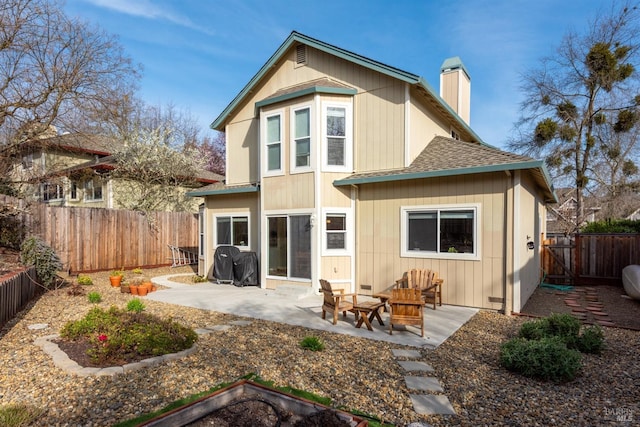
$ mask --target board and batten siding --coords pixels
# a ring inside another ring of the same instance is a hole
[[[308,172],[291,175],[287,175],[263,178],[263,183],[261,189],[264,199],[264,210],[266,211],[314,208],[315,204],[314,189],[314,172]]]
[[[227,156],[233,163],[233,167],[227,167],[227,184],[236,184],[253,182],[257,181],[258,164],[254,160],[258,158],[259,140],[259,118],[255,109],[255,104],[273,95],[280,89],[298,85],[329,76],[334,80],[357,90],[354,100],[353,110],[354,118],[354,167],[361,171],[399,168],[404,166],[405,114],[405,84],[395,79],[329,54],[307,47],[307,65],[297,66],[295,62],[295,46],[263,77],[262,82],[254,87],[252,93],[232,114],[226,126]],[[323,97],[322,100],[332,100],[338,97]],[[301,98],[290,103],[301,102]]]
[[[213,277],[213,266],[216,247],[214,240],[215,230],[215,226],[214,217],[226,214],[245,214],[249,216],[249,229],[250,239],[249,246],[250,250],[260,254],[259,217],[259,197],[257,192],[255,193],[243,193],[222,195],[218,195],[214,197],[206,197],[205,208],[205,240],[204,263],[206,270],[204,274],[211,278]]]
[[[432,109],[428,109],[424,103],[418,101],[416,92],[412,90],[412,94],[409,106],[409,133],[407,166],[418,156],[435,136],[440,136],[451,137],[450,128],[444,121],[442,117],[435,113]]]
[[[443,301],[448,304],[497,309],[503,308],[501,302],[492,302],[492,298],[503,298],[505,282],[505,240],[504,236],[505,222],[507,181],[504,174],[484,174],[365,185],[360,187],[357,215],[358,238],[357,245],[357,268],[358,292],[364,294],[379,292],[389,287],[410,268],[429,268],[435,270],[445,280],[443,288]],[[400,257],[401,207],[421,205],[452,205],[478,203],[480,207],[480,229],[477,234],[480,241],[480,261]],[[361,285],[371,285],[371,290],[361,287]]]

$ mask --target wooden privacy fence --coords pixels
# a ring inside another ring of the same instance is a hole
[[[29,302],[43,289],[34,282],[37,278],[35,268],[32,267],[10,277],[5,279],[0,279],[0,327],[10,320]]]
[[[120,268],[153,267],[171,265],[172,261],[169,245],[185,248],[193,251],[197,250],[198,228],[197,214],[185,212],[152,212],[148,217],[134,211],[97,208],[58,207],[40,203],[33,203],[22,217],[30,233],[38,236],[50,245],[60,257],[66,270],[72,273],[108,270]],[[0,203],[6,203],[6,197],[0,196]]]
[[[546,275],[545,282],[581,285],[614,284],[621,285],[622,269],[628,265],[635,264],[640,264],[640,234],[612,234],[590,233],[547,239],[543,243],[542,267]]]

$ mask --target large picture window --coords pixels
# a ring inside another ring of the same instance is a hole
[[[241,248],[245,248],[249,246],[249,220],[248,216],[218,216],[216,219],[216,245],[233,245]]]
[[[402,256],[411,257],[428,257],[478,259],[478,205],[457,205],[449,207],[429,207],[423,206],[402,208],[401,212],[402,224],[401,248]]]
[[[268,275],[286,278],[311,279],[311,215],[289,215],[287,216],[274,216],[268,217]]]

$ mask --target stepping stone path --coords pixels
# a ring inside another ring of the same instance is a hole
[[[597,289],[592,287],[576,287],[574,291],[564,295],[565,297],[564,302],[571,310],[571,315],[586,324],[598,324],[602,326],[615,326],[615,323],[611,321],[608,315],[604,310],[604,304],[599,301]]]
[[[456,413],[447,397],[441,394],[436,394],[444,391],[438,379],[432,376],[407,375],[404,379],[408,389],[422,393],[410,394],[410,398],[416,413],[423,415],[431,415],[435,414],[450,415],[455,415]],[[402,360],[397,362],[407,371],[413,373],[432,373],[434,370],[431,366],[424,362],[412,360]],[[392,349],[393,355],[398,358],[416,359],[421,358],[421,353],[417,350],[412,350]],[[424,426],[427,424],[415,423],[411,426]]]

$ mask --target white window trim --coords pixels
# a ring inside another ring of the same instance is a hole
[[[314,111],[312,107],[312,103],[306,103],[291,107],[290,114],[290,174],[303,173],[313,171],[314,155],[314,137],[315,120],[313,120],[314,115]],[[297,152],[296,152],[295,129],[295,112],[304,109],[309,109],[309,120],[310,132],[309,136],[310,140],[310,152],[309,165],[300,167],[296,167],[296,158]]]
[[[481,215],[481,205],[477,203],[469,204],[430,205],[401,206],[400,211],[401,230],[400,243],[400,251],[401,257],[412,258],[446,259],[459,260],[480,260],[481,258]],[[464,253],[433,252],[421,251],[411,251],[407,250],[408,213],[413,212],[452,210],[468,210],[470,209],[474,210],[474,230],[473,234],[474,248],[474,253],[470,254]]]
[[[87,182],[91,181],[94,185],[93,189],[93,193],[95,193],[95,180],[100,178],[90,178],[89,180],[85,181],[84,182],[82,187],[83,195],[83,200],[81,200],[85,203],[98,203],[103,201],[104,199],[104,184],[101,180],[100,182],[100,186],[102,189],[101,195],[102,193],[102,195],[100,199],[91,198],[91,199],[87,198]]]
[[[320,144],[322,152],[322,170],[325,172],[353,172],[353,110],[351,102],[342,102],[322,101],[321,130],[321,137],[322,143]],[[331,107],[345,108],[345,166],[328,165],[328,150],[326,126],[327,114],[327,109]]]
[[[69,193],[68,191],[70,201],[75,201],[77,202],[81,200],[80,196],[81,190],[81,186],[78,186],[79,182],[77,181],[70,180],[69,183]],[[73,193],[72,189],[74,185],[74,183],[76,188],[75,191],[75,197],[73,197]]]
[[[218,244],[217,227],[217,219],[224,217],[231,217],[231,224],[233,224],[233,217],[246,217],[248,222],[247,245],[242,246],[238,245],[233,245],[233,228],[231,231],[231,241],[230,245],[234,246],[243,251],[251,251],[251,216],[249,212],[227,212],[223,213],[218,213],[213,216],[212,225],[213,233],[213,247],[216,248],[220,246],[230,246],[226,244],[222,245]]]
[[[322,208],[322,227],[321,231],[322,237],[322,256],[347,256],[352,255],[353,244],[352,243],[352,236],[354,236],[354,228],[352,212],[350,208]],[[326,222],[327,216],[332,214],[345,215],[345,249],[327,249],[327,233]]]
[[[314,243],[314,230],[316,219],[313,212],[306,209],[293,209],[289,210],[276,210],[265,212],[264,219],[264,224],[265,230],[268,230],[269,225],[268,224],[269,218],[278,217],[287,217],[287,243],[289,246],[290,230],[290,223],[289,219],[291,216],[304,215],[309,215],[312,229],[311,232],[311,247],[312,277],[311,279],[288,276],[291,269],[290,258],[287,259],[287,276],[282,276],[270,275],[268,271],[268,258],[266,258],[264,263],[266,273],[265,277],[268,279],[291,282],[311,283],[313,279],[313,264],[314,260],[313,255],[315,251]],[[268,232],[264,234],[266,240],[265,244],[268,253]]]
[[[279,176],[284,175],[284,158],[285,148],[284,139],[285,135],[284,130],[284,114],[283,110],[278,110],[276,111],[271,111],[267,113],[261,113],[261,136],[262,134],[261,151],[263,153],[262,160],[262,176]],[[280,120],[280,169],[269,170],[268,165],[267,122],[269,117],[279,116]]]
[[[40,199],[45,203],[53,202],[57,202],[65,200],[65,190],[63,185],[53,183],[45,182],[41,184],[40,191]],[[46,193],[44,186],[56,186],[56,190],[60,190],[61,191],[56,191],[56,197],[51,199],[45,200],[44,194]],[[58,197],[60,192],[62,192],[62,196]]]

